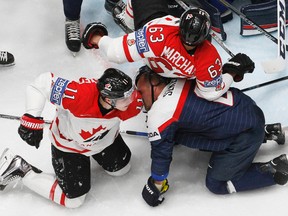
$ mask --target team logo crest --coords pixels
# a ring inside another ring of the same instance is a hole
[[[112,89],[112,87],[110,83],[106,83],[108,84],[105,84],[104,88],[109,91],[113,90]]]
[[[102,125],[97,128],[93,128],[91,133],[91,131],[87,131],[81,130],[81,132],[79,133],[82,138],[86,141],[89,140],[91,141],[91,137],[92,139],[96,134],[100,134],[98,132],[104,131],[106,128],[107,127],[103,127]]]
[[[128,46],[131,46],[135,44],[135,40],[133,39],[128,39],[127,42]]]
[[[191,19],[193,16],[193,14],[187,14],[186,19],[187,20]]]
[[[106,127],[103,127],[102,125],[97,128],[92,128],[92,131],[88,131],[80,130],[82,131],[78,134],[83,138],[85,144],[82,145],[85,146],[85,147],[94,145],[97,141],[102,139],[105,135],[107,135],[110,130],[106,130]]]

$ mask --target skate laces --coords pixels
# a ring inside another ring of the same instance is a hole
[[[66,20],[66,24],[68,39],[71,40],[80,40],[80,27],[79,20],[74,21]]]
[[[0,51],[0,61],[7,61],[8,59],[8,53],[5,51]]]

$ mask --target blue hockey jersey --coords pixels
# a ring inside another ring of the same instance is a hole
[[[178,79],[173,79],[163,90],[148,112],[147,122],[149,139],[151,143],[152,173],[152,177],[156,180],[162,180],[167,177],[172,159],[173,147],[176,143],[184,145],[193,148],[210,151],[220,151],[228,147],[231,142],[241,133],[256,127],[263,127],[264,131],[265,119],[262,111],[251,98],[243,93],[238,89],[234,88],[230,88],[223,96],[214,101],[208,101],[200,97],[195,90],[195,82],[190,80]]]

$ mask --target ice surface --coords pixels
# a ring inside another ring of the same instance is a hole
[[[276,212],[286,215],[287,209],[288,186],[277,186],[249,192],[221,196],[210,193],[205,187],[205,175],[209,154],[179,146],[175,150],[174,156],[169,176],[170,188],[166,195],[166,200],[161,206],[154,208],[149,207],[143,200],[141,196],[141,191],[149,176],[150,160],[150,147],[148,141],[144,138],[139,137],[123,136],[132,151],[132,170],[124,177],[112,177],[103,172],[99,166],[92,162],[92,187],[83,206],[74,210],[63,208],[41,197],[19,184],[14,189],[0,194],[0,215],[11,216],[25,215],[30,216],[38,215],[49,216],[55,214],[63,216],[84,215],[128,216],[143,215],[171,216],[178,215],[226,216],[261,215],[271,215]],[[52,72],[65,78],[74,79],[81,77],[99,77],[102,71],[111,66],[119,68],[133,74],[142,63],[138,63],[117,65],[107,62],[102,54],[97,51],[89,51],[82,48],[79,54],[75,57],[67,50],[64,39],[64,19],[62,1],[58,0],[1,0],[0,9],[1,26],[0,31],[0,49],[9,51],[15,55],[16,65],[9,68],[0,68],[0,113],[15,115],[22,115],[25,110],[25,87],[39,74],[46,72]],[[244,81],[234,86],[244,88],[287,75],[287,71],[276,74],[265,74],[261,66],[261,61],[268,60],[277,56],[277,46],[265,36],[240,37],[240,19],[234,14],[234,19],[223,26],[228,36],[226,44],[234,53],[243,52],[249,55],[256,63],[256,68],[253,74],[246,75]],[[0,152],[8,147],[34,165],[47,172],[52,172],[50,146],[46,128],[41,147],[37,150],[24,143],[19,137],[17,133],[19,122],[15,120],[0,119]],[[287,80],[247,92],[264,111],[267,123],[280,122],[284,125],[288,125],[287,102]],[[81,21],[81,31],[89,22],[100,21],[106,24],[110,35],[115,37],[123,34],[120,28],[114,24],[111,17],[104,9],[104,0],[84,0],[82,8]],[[288,153],[288,146],[279,146],[273,141],[262,146],[256,157],[256,161],[266,161],[282,153]],[[144,114],[123,123],[121,128],[145,131]],[[48,104],[43,113],[44,119],[52,119],[54,111],[54,107]],[[219,46],[219,51],[224,62],[230,57]]]

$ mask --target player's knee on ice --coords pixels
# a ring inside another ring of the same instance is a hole
[[[227,189],[227,181],[220,181],[213,179],[209,177],[206,177],[206,186],[209,190],[211,192],[215,194],[227,194],[229,193]]]
[[[65,207],[70,208],[77,208],[81,206],[84,202],[86,195],[86,194],[83,195],[79,197],[73,198],[72,199],[68,198],[65,199]]]
[[[103,151],[97,154],[92,156],[107,173],[111,175],[118,176],[122,175],[126,173],[130,170],[130,166],[131,167],[129,163],[131,158],[131,152],[129,148],[124,141],[120,135],[115,139],[115,140],[113,144],[104,149]]]

